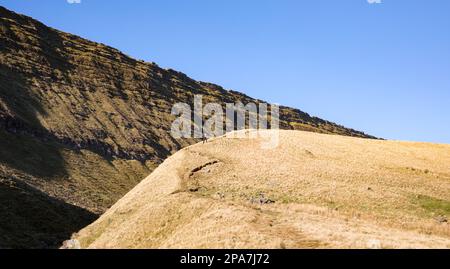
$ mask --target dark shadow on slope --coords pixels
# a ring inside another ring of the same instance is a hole
[[[0,162],[14,168],[34,176],[49,178],[56,176],[66,175],[65,163],[60,151],[61,149],[57,143],[51,143],[51,135],[41,124],[37,117],[37,114],[45,115],[45,112],[41,105],[39,100],[29,88],[28,82],[21,73],[10,68],[0,63]]]
[[[58,178],[62,178],[68,175],[65,167],[65,162],[60,152],[61,148],[56,143],[48,142],[42,142],[36,139],[23,134],[12,134],[0,129],[0,163],[1,163],[35,177],[43,178],[47,180]]]
[[[53,198],[38,190],[14,178],[10,177],[6,178],[0,175],[0,248],[57,248],[61,246],[64,241],[70,239],[71,235],[94,221],[98,216],[86,210],[66,203],[60,200]]]

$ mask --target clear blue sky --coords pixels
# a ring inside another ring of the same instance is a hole
[[[68,4],[66,0],[0,0],[0,5],[35,18],[52,27],[116,47],[132,57],[155,62],[164,67],[179,70],[198,80],[213,82],[257,98],[298,108],[312,114],[383,138],[450,143],[450,0],[383,0],[381,4],[370,4],[365,0],[294,0],[290,1],[240,0],[164,0],[158,1],[126,0],[84,0],[79,4]]]

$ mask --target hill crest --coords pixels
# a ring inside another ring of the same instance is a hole
[[[237,139],[222,137],[187,147],[170,157],[149,176],[121,199],[95,222],[74,236],[85,248],[308,248],[450,248],[450,225],[445,221],[450,215],[450,180],[450,171],[448,165],[450,158],[450,145],[373,140],[296,131],[280,130],[280,145],[273,149],[261,149],[259,139]]]

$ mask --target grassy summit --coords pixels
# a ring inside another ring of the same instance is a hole
[[[205,144],[200,143],[181,150],[169,158],[149,176],[91,225],[81,231],[74,237],[81,242],[82,247],[95,248],[450,248],[449,204],[450,200],[450,145],[373,140],[295,131],[281,131],[279,148],[265,150],[260,147],[260,139],[245,139],[217,138]]]

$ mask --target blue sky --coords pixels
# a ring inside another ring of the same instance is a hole
[[[81,4],[68,4],[66,0],[0,0],[0,5],[35,18],[52,27],[118,48],[132,57],[155,62],[164,67],[179,70],[198,80],[217,83],[228,89],[238,90],[253,97],[298,108],[314,115],[387,139],[450,143],[450,0],[382,0],[382,4],[369,4],[367,0],[222,0],[166,0],[162,1],[122,0],[81,0]]]

